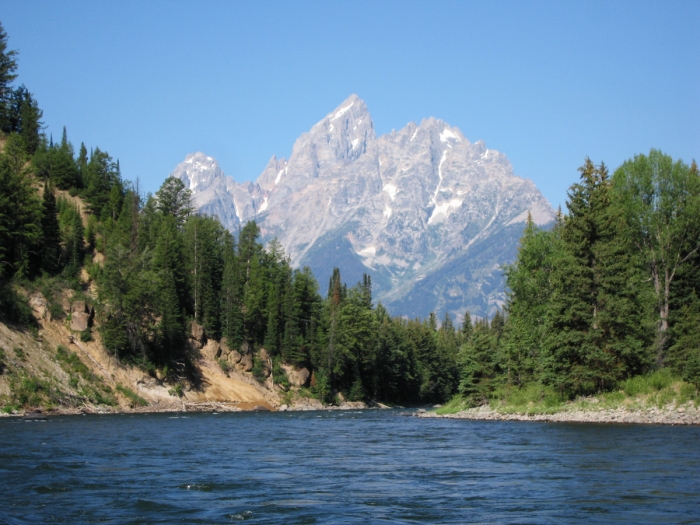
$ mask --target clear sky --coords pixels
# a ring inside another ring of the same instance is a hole
[[[366,101],[378,135],[433,115],[459,128],[473,142],[482,138],[488,147],[506,153],[518,175],[532,179],[554,206],[565,203],[567,188],[579,178],[576,170],[588,156],[613,168],[626,159],[655,147],[687,162],[700,156],[700,1],[552,1],[248,1],[177,2],[173,1],[1,1],[0,19],[9,36],[9,48],[19,50],[19,80],[34,94],[43,110],[47,132],[59,139],[64,124],[74,145],[98,146],[120,160],[123,177],[141,182],[146,191],[155,191],[187,153],[201,151],[216,158],[225,172],[239,181],[256,179],[272,155],[289,156],[295,139],[354,92]]]

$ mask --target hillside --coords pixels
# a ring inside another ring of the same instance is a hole
[[[232,365],[225,372],[210,350],[219,346],[214,340],[202,346],[202,339],[190,338],[195,366],[190,374],[163,376],[163,369],[149,374],[140,368],[122,363],[106,352],[101,342],[98,325],[92,325],[91,341],[81,342],[81,332],[71,328],[71,316],[77,319],[85,308],[85,301],[71,301],[67,292],[61,317],[55,318],[42,293],[36,292],[28,299],[38,324],[30,329],[20,329],[0,322],[0,347],[2,351],[0,370],[0,403],[6,407],[5,413],[19,410],[23,407],[37,407],[65,413],[78,412],[214,410],[250,409],[258,406],[274,409],[280,406],[282,396],[287,392],[273,386],[270,381],[260,384],[245,367]]]

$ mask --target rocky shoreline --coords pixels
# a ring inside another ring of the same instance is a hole
[[[591,409],[586,410],[580,409],[563,410],[552,414],[538,414],[506,413],[500,412],[488,406],[483,406],[465,410],[451,414],[444,414],[440,415],[432,411],[417,411],[416,416],[424,418],[463,419],[474,420],[525,421],[545,422],[590,423],[635,424],[684,425],[700,425],[700,410],[690,402],[680,406],[652,407],[637,409],[611,408]]]
[[[386,409],[391,407],[380,404],[371,407],[361,402],[346,402],[340,405],[323,405],[316,400],[305,400],[304,403],[290,406],[284,405],[276,407],[264,402],[197,402],[179,402],[154,404],[142,407],[118,407],[85,405],[81,407],[58,407],[47,409],[29,409],[16,411],[12,413],[0,413],[0,417],[8,417],[23,418],[27,420],[44,420],[47,416],[115,414],[184,413],[265,412],[294,412],[320,410],[351,410]]]

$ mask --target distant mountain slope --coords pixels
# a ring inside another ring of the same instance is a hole
[[[422,317],[435,310],[441,317],[446,310],[460,318],[467,309],[474,315],[491,315],[505,298],[500,265],[514,260],[528,211],[537,224],[544,225],[554,220],[554,210],[531,181],[516,176],[504,154],[488,149],[482,141],[471,143],[460,130],[432,117],[377,138],[366,104],[354,94],[297,140],[289,160],[273,157],[255,183],[238,183],[223,174],[215,160],[200,153],[191,154],[172,172],[193,191],[196,207],[203,213],[218,215],[225,226],[235,232],[243,221],[256,219],[267,241],[277,236],[296,266],[310,265],[323,287],[335,265],[340,268],[344,280],[353,285],[365,271],[372,276],[375,296],[394,314]]]

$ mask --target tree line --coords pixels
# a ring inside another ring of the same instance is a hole
[[[236,238],[214,218],[194,213],[190,193],[179,179],[168,178],[154,195],[142,195],[138,185],[122,179],[119,163],[103,150],[80,145],[77,154],[65,131],[57,143],[43,133],[40,107],[25,87],[12,88],[17,64],[0,25],[0,122],[3,142],[0,157],[0,311],[7,321],[31,322],[31,315],[17,289],[40,279],[54,279],[84,292],[83,271],[98,285],[97,319],[104,347],[115,357],[150,370],[192,365],[197,353],[187,341],[192,321],[202,325],[210,337],[226,340],[231,348],[259,350],[264,347],[278,369],[282,362],[310,369],[312,390],[327,402],[339,393],[349,400],[378,400],[397,403],[442,402],[457,394],[476,405],[508,389],[539,383],[566,397],[614,389],[622,380],[666,366],[691,383],[700,384],[700,257],[700,176],[694,162],[689,166],[655,150],[628,160],[610,176],[606,167],[586,160],[568,195],[566,215],[560,209],[553,227],[537,228],[529,217],[515,263],[504,266],[508,300],[492,319],[472,319],[467,311],[460,327],[449,316],[410,320],[390,315],[381,304],[374,304],[370,276],[348,288],[337,268],[333,271],[325,298],[309,268],[294,269],[276,239],[263,246],[256,222],[247,223]]]
[[[700,174],[694,161],[690,166],[653,149],[648,155],[638,155],[621,165],[611,177],[605,164],[596,165],[588,158],[580,169],[580,181],[569,188],[566,215],[559,211],[553,228],[537,228],[529,217],[520,244],[517,260],[504,268],[508,293],[503,321],[477,324],[469,344],[462,349],[461,394],[475,403],[508,389],[535,383],[551,387],[564,398],[612,390],[625,379],[666,367],[687,381],[700,386],[700,256]]]

